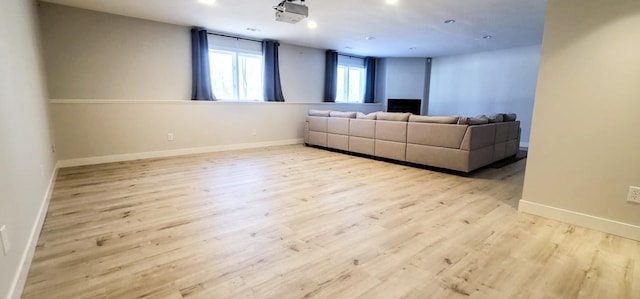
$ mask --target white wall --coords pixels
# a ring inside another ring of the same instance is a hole
[[[386,111],[386,100],[390,98],[411,99],[419,99],[423,100],[423,109],[427,105],[425,91],[426,77],[427,58],[386,58],[382,60],[382,65],[380,73],[381,77],[376,84],[380,84],[385,87],[378,90],[383,94],[376,95],[380,101],[385,104],[384,108]]]
[[[80,158],[196,148],[219,147],[227,145],[252,144],[269,144],[274,142],[295,143],[303,137],[303,125],[308,109],[370,112],[380,110],[380,104],[328,104],[320,103],[210,102],[174,101],[160,102],[136,101],[85,101],[54,101],[52,108],[56,134],[57,150],[60,160],[71,160]],[[174,141],[167,141],[167,133],[174,133]],[[254,128],[257,135],[252,135]]]
[[[640,240],[640,205],[625,202],[629,185],[640,186],[640,118],[637,113],[640,109],[640,36],[640,2],[633,0],[618,0],[613,6],[610,2],[595,0],[556,0],[548,2],[534,110],[529,155],[520,210],[604,230]]]
[[[0,137],[2,141],[0,147],[0,226],[6,225],[11,249],[6,257],[0,253],[0,298],[19,297],[27,274],[30,257],[35,247],[35,242],[31,243],[33,237],[37,238],[41,225],[40,211],[48,196],[49,185],[54,171],[54,157],[50,150],[51,144],[45,85],[43,78],[35,12],[35,8],[31,1],[17,0],[5,0],[0,3]]]
[[[304,116],[309,108],[319,109],[368,112],[382,109],[380,104],[322,104],[323,95],[325,55],[323,50],[283,44],[280,47],[280,74],[286,103],[216,102],[191,102],[191,53],[188,27],[166,24],[45,3],[41,3],[41,24],[49,85],[53,105],[52,109],[57,147],[60,159],[67,160],[91,157],[245,144],[268,144],[294,141],[302,138]],[[167,142],[167,133],[174,133],[175,141]],[[250,134],[254,128],[258,131],[256,135]]]
[[[538,71],[540,51],[540,46],[525,47],[461,55],[434,58],[432,62],[431,84],[429,108],[429,115],[452,115],[475,116],[481,114],[489,115],[495,113],[516,112],[521,123],[522,134],[521,141],[524,146],[528,144]]]

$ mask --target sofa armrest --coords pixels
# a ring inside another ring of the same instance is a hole
[[[461,145],[460,149],[470,151],[490,146],[495,144],[495,140],[496,128],[495,124],[487,124],[483,125],[479,125],[469,126],[467,129]]]
[[[328,117],[316,116],[307,116],[306,118],[309,125],[309,130],[312,131],[318,132],[322,132],[326,133],[327,131],[328,125]]]

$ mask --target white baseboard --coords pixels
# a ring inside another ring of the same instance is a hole
[[[238,150],[264,147],[288,145],[303,143],[303,139],[299,138],[300,139],[293,139],[273,141],[252,143],[233,144],[202,147],[189,148],[159,151],[112,155],[89,157],[64,160],[60,160],[56,163],[58,168],[90,165],[117,162],[128,161],[142,159],[159,158],[183,155],[207,153],[234,150]]]
[[[640,226],[629,224],[595,216],[554,207],[532,202],[520,199],[518,209],[519,211],[544,217],[564,222],[581,226],[611,234],[616,235],[634,240],[640,241]]]
[[[44,223],[46,216],[49,204],[57,176],[58,168],[56,167],[53,171],[50,178],[48,186],[37,216],[35,225],[32,228],[25,252],[23,254],[20,262],[20,266],[10,288],[7,298],[14,299],[18,299],[21,297],[26,281],[31,264],[37,245],[38,239]]]

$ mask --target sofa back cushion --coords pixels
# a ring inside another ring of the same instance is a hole
[[[412,113],[404,113],[384,112],[377,112],[376,117],[377,120],[394,121],[398,121],[407,122],[411,114]]]
[[[510,125],[514,123],[512,122],[503,122],[499,123],[496,123],[496,130],[495,143],[502,143],[507,141],[509,133]]]
[[[350,136],[366,138],[371,138],[371,139],[375,138],[376,120],[360,119],[349,119],[349,134]]]
[[[311,116],[322,116],[326,117],[330,116],[331,111],[329,110],[321,110],[311,109],[308,111],[308,115]]]
[[[356,112],[346,112],[334,111],[330,111],[329,115],[331,116],[329,117],[346,118],[356,118]]]
[[[376,120],[375,139],[380,140],[400,142],[406,142],[407,132],[407,122],[393,121]]]
[[[428,123],[454,124],[458,123],[459,117],[457,116],[428,116],[414,115],[410,115],[409,120],[409,122]]]
[[[459,149],[466,132],[468,126],[464,125],[431,123],[423,123],[409,122],[407,129],[407,143],[442,147]]]
[[[336,117],[331,117],[327,119],[327,132],[330,133],[336,134],[347,135],[349,134],[349,123],[350,119],[348,118]]]
[[[457,124],[462,125],[478,125],[489,124],[489,120],[487,116],[481,115],[482,116],[474,117],[460,117]]]

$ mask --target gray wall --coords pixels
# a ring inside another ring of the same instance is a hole
[[[423,100],[423,113],[428,105],[426,102],[425,87],[426,82],[427,58],[386,58],[381,60],[379,67],[379,76],[377,80],[379,86],[376,102],[384,103],[386,111],[386,100],[390,98],[413,99],[419,99]]]
[[[638,34],[640,2],[635,0],[619,0],[613,5],[607,1],[593,0],[548,1],[538,84],[536,94],[529,154],[520,209],[525,202],[526,211],[561,220],[621,234],[621,230],[627,230],[626,236],[640,240],[640,205],[625,202],[629,185],[640,186],[640,118],[637,113],[640,109],[640,38]]]
[[[10,246],[10,250],[7,256],[0,255],[0,298],[8,298],[12,291],[14,297],[18,297],[23,287],[25,276],[19,277],[21,268],[26,273],[31,257],[29,248],[34,248],[36,244],[31,242],[37,238],[40,227],[38,223],[40,212],[46,213],[45,204],[50,182],[53,176],[55,158],[50,149],[51,145],[46,89],[43,76],[35,11],[32,1],[16,0],[4,0],[0,5],[0,137],[2,141],[0,147],[0,226],[6,225]]]
[[[60,158],[67,159],[231,145],[294,141],[302,137],[304,116],[308,109],[346,110],[367,112],[380,110],[380,104],[322,104],[324,80],[324,50],[282,44],[280,48],[280,71],[286,103],[242,102],[190,102],[191,86],[191,53],[188,27],[167,24],[44,3],[40,6],[42,35],[46,60],[48,85],[51,92],[54,129]],[[170,143],[167,139],[167,133],[173,133],[176,139]],[[251,134],[254,128],[258,134]]]
[[[434,58],[432,62],[431,84],[429,110],[429,115],[452,115],[475,116],[481,114],[490,114],[502,112],[516,112],[522,128],[521,144],[527,146],[528,144],[540,56],[540,46],[525,47],[454,56],[438,57]]]
[[[125,99],[148,100],[188,100],[191,95],[191,54],[189,30],[184,27],[79,9],[42,2],[39,9],[49,95],[53,99]]]

